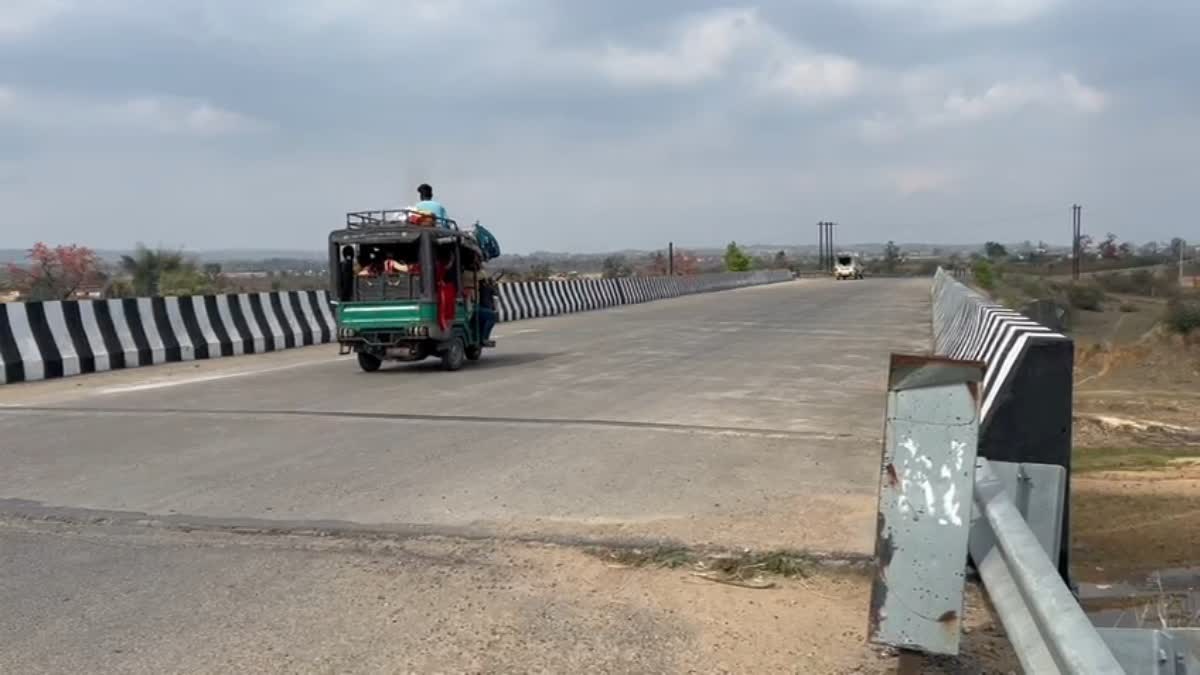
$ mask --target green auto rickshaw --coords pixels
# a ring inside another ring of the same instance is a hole
[[[331,298],[335,306],[337,337],[341,354],[356,353],[359,366],[366,372],[378,371],[385,360],[418,361],[437,355],[446,371],[460,370],[467,361],[479,360],[484,349],[495,344],[485,338],[495,320],[495,307],[480,306],[480,286],[486,282],[483,272],[484,255],[474,236],[460,230],[454,221],[403,209],[347,213],[345,228],[331,232],[329,239]],[[492,293],[484,293],[485,304]]]

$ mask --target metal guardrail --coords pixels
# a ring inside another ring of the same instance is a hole
[[[974,489],[974,502],[980,516],[969,546],[974,561],[995,608],[1026,672],[1071,675],[1124,675],[1124,671],[1065,583],[1040,542],[1006,491],[1006,487],[985,458],[977,462]]]
[[[1066,470],[1058,465],[1000,462],[974,457],[978,426],[978,387],[983,364],[935,357],[892,355],[880,481],[876,579],[872,588],[869,641],[901,649],[902,654],[958,654],[968,553],[1025,672],[1038,675],[1200,675],[1200,629],[1097,629],[1085,613],[1056,565],[1066,510]],[[961,515],[963,503],[970,511],[969,522]]]

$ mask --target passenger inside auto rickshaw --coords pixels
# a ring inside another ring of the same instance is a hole
[[[359,276],[369,276],[373,277],[383,275],[409,274],[420,275],[420,263],[404,263],[396,260],[396,254],[390,251],[382,254],[382,261],[380,257],[380,251],[376,246],[368,255],[367,262],[359,272]]]
[[[482,271],[478,274],[478,310],[480,317],[480,341],[486,343],[490,341],[490,335],[498,318],[496,310],[495,299],[497,288],[494,281]]]
[[[453,247],[439,247],[437,254],[435,276],[438,304],[438,322],[442,330],[446,330],[455,317],[456,312],[458,289],[458,276]]]

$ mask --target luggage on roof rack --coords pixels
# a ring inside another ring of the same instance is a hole
[[[347,229],[356,230],[377,227],[393,227],[409,225],[451,230],[459,230],[457,223],[451,219],[438,218],[432,214],[412,209],[394,209],[390,210],[376,210],[346,213],[346,223]]]

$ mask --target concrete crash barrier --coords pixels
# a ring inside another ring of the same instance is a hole
[[[1038,323],[1021,314],[994,303],[957,280],[947,271],[938,269],[933,286],[933,324],[935,353],[956,359],[980,361],[987,365],[981,391],[979,455],[990,460],[1018,463],[1054,464],[1065,468],[1069,477],[1071,461],[1073,371],[1074,347],[1070,338]],[[1068,517],[1064,519],[1063,542],[1058,563],[1061,572],[1066,579],[1069,547]]]
[[[254,353],[332,342],[335,323],[325,291],[296,291],[221,295],[11,303],[0,304],[0,383],[31,381],[158,364]]]
[[[563,281],[517,282],[499,284],[497,302],[499,321],[506,322],[607,308],[625,304],[616,280],[577,279]]]
[[[336,324],[326,291],[305,291],[196,296],[36,302],[0,304],[0,384],[56,378],[109,370],[265,352],[332,342]],[[790,280],[788,272],[760,271],[756,272],[670,277],[650,277],[507,283],[500,284],[497,303],[500,321],[506,322],[594,310],[697,293]]]
[[[669,277],[625,277],[617,279],[580,279],[553,281],[503,283],[499,285],[498,302],[499,321],[505,322],[641,303],[693,294],[787,281],[793,279],[789,271],[756,271],[755,272],[712,274]]]
[[[724,273],[669,277],[625,277],[618,280],[626,304],[634,304],[685,295],[734,289],[743,287],[768,284],[791,280],[793,276],[790,272],[777,270],[761,270],[750,272]]]

